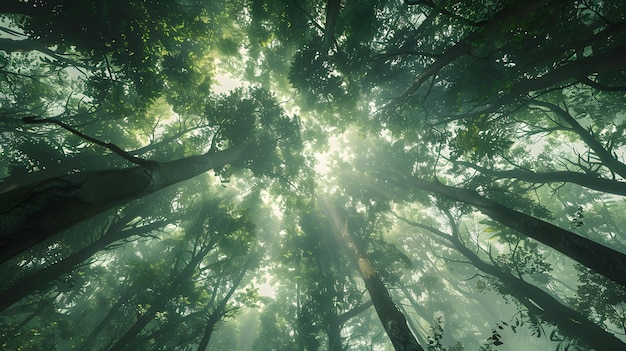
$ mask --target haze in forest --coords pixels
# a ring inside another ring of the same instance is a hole
[[[0,4],[0,350],[62,350],[299,351],[388,350],[427,351],[626,350],[626,1],[278,0],[274,1],[136,0],[3,0]]]

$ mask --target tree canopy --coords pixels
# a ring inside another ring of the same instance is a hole
[[[309,0],[247,1],[165,0],[143,1],[93,0],[5,0],[0,5],[0,344],[2,350],[330,350],[484,351],[527,350],[626,350],[626,5],[625,1],[584,1]]]

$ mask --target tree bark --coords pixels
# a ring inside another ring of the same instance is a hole
[[[347,221],[342,221],[330,201],[322,200],[331,225],[338,231],[339,236],[339,240],[347,250],[348,253],[360,274],[370,295],[371,299],[381,322],[396,351],[424,351],[417,341],[409,328],[405,317],[397,307],[377,271],[370,261],[359,249],[349,232]]]
[[[348,311],[340,315],[334,315],[332,320],[327,326],[326,331],[328,339],[328,351],[343,351],[343,346],[341,338],[341,331],[342,325],[352,318],[356,316],[370,308],[374,304],[371,300],[355,307]]]
[[[501,205],[480,195],[476,191],[449,186],[436,182],[430,182],[414,177],[405,176],[403,180],[404,186],[408,185],[417,188],[435,193],[453,200],[469,204],[476,208],[491,218],[511,228],[524,235],[539,241],[545,244],[602,275],[626,287],[626,255],[571,232],[541,220]]]
[[[335,30],[336,24],[341,7],[341,0],[327,0],[326,9],[326,14],[324,32],[324,47],[326,50],[330,48],[335,38]]]
[[[0,264],[32,246],[49,238],[60,231],[102,212],[117,206],[147,195],[172,185],[199,175],[209,170],[219,168],[237,161],[243,156],[246,143],[215,153],[193,156],[173,161],[160,163],[156,162],[137,167],[88,172],[60,176],[11,190],[0,195]]]

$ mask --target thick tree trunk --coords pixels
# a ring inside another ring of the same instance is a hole
[[[539,241],[549,246],[600,274],[626,287],[626,255],[559,227],[499,204],[482,196],[475,191],[444,185],[438,182],[430,182],[414,177],[404,177],[403,186],[409,185],[417,188],[435,193],[453,200],[470,204],[491,218],[513,229],[522,234]]]
[[[341,325],[334,321],[333,321],[327,325],[326,330],[328,341],[328,351],[342,351],[343,349],[341,338]]]
[[[396,306],[392,298],[375,268],[369,260],[359,249],[349,232],[348,228],[347,221],[342,221],[330,202],[324,201],[324,205],[332,226],[337,230],[340,237],[340,241],[347,250],[349,255],[354,263],[362,278],[369,293],[374,306],[381,322],[396,351],[424,351],[415,338],[408,326],[405,317]]]
[[[34,245],[43,241],[57,233],[88,218],[114,207],[155,192],[166,187],[197,176],[207,171],[238,161],[244,152],[245,144],[215,153],[188,157],[178,160],[161,163],[153,162],[144,166],[121,169],[87,172],[60,176],[8,191],[0,195],[0,263],[5,261]]]
[[[468,113],[452,116],[446,121],[456,120],[466,118],[471,118],[482,115],[493,113],[509,105],[521,105],[525,98],[530,93],[535,93],[547,90],[572,81],[577,81],[582,77],[586,77],[595,73],[603,73],[620,72],[626,69],[626,61],[622,59],[626,54],[626,44],[622,44],[610,49],[607,51],[593,56],[585,57],[575,60],[556,68],[545,74],[532,79],[522,81],[512,86],[508,91],[481,110],[475,110],[475,112]]]
[[[324,32],[324,48],[329,49],[334,42],[335,34],[335,30],[336,24],[341,7],[341,0],[327,0],[326,9],[326,14]]]
[[[547,322],[556,326],[561,333],[572,340],[577,340],[596,350],[626,350],[626,344],[610,333],[600,327],[581,314],[568,307],[548,293],[537,287],[519,278],[497,266],[491,265],[483,261],[471,250],[464,245],[458,237],[458,230],[454,221],[450,218],[451,225],[453,229],[453,235],[448,235],[433,228],[406,220],[404,221],[417,227],[423,228],[447,240],[478,269],[499,279],[508,290],[508,294],[514,297],[532,313]]]

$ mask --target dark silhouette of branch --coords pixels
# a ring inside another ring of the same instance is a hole
[[[30,116],[22,118],[23,123],[28,124],[54,124],[85,140],[101,146],[120,156],[130,162],[142,166],[150,164],[151,161],[139,158],[130,154],[116,145],[111,143],[104,142],[87,135],[56,119],[46,118],[41,119],[35,116]]]
[[[579,79],[580,82],[593,88],[602,91],[626,91],[626,86],[615,87],[604,85],[592,80],[588,77],[584,77]]]

